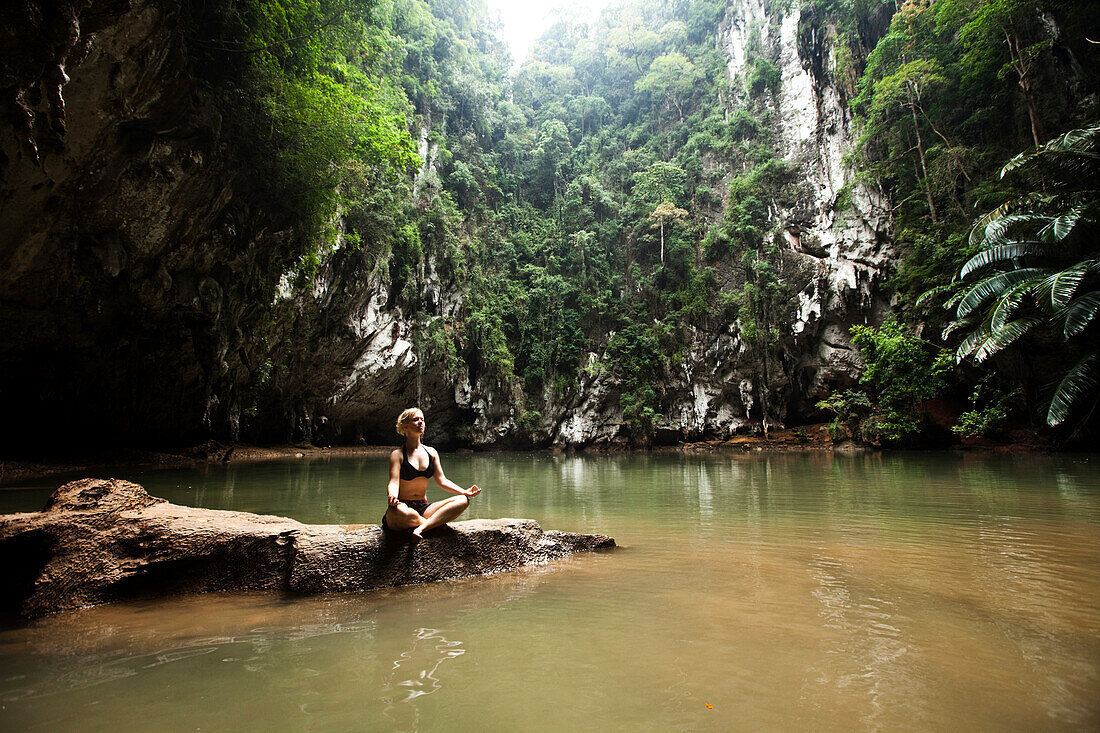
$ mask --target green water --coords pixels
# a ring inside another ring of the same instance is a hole
[[[391,730],[1096,730],[1100,719],[1100,457],[928,455],[626,455],[468,454],[443,457],[449,478],[483,487],[467,517],[531,517],[547,528],[611,534],[622,547],[613,553],[575,556],[549,565],[490,577],[354,595],[301,598],[229,593],[100,607],[0,630],[0,730]],[[184,471],[113,471],[176,503],[284,515],[312,523],[374,523],[383,512],[387,462],[373,457],[210,467]],[[0,512],[36,510],[55,481],[39,487],[0,490]]]

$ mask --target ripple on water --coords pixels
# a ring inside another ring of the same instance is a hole
[[[1024,461],[952,456],[533,456],[504,454],[449,456],[448,476],[486,488],[470,515],[535,517],[546,528],[611,534],[623,548],[613,553],[571,557],[542,567],[471,580],[351,596],[285,599],[261,595],[222,594],[92,609],[0,631],[0,728],[104,730],[123,718],[166,729],[633,729],[1000,730],[1100,726],[1100,468],[1057,458],[1031,457]],[[385,480],[385,463],[318,461],[307,465],[268,465],[255,475],[243,467],[207,467],[186,475],[163,472],[142,477],[151,492],[178,502],[292,516],[305,522],[376,522]]]

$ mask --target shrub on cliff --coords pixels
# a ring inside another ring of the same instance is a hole
[[[879,329],[858,325],[851,327],[852,341],[860,350],[865,366],[859,381],[869,389],[873,407],[860,426],[861,435],[866,441],[892,445],[919,442],[927,426],[920,411],[920,403],[940,394],[946,387],[945,377],[951,371],[952,363],[950,352],[929,345],[912,334],[896,321],[887,321]]]

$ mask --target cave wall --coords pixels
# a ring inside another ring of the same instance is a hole
[[[3,112],[13,125],[0,139],[0,373],[0,399],[7,406],[3,440],[33,445],[44,438],[76,445],[115,440],[163,443],[233,435],[238,424],[240,393],[249,380],[255,354],[249,351],[278,278],[289,230],[250,193],[251,183],[221,134],[221,110],[199,93],[172,3],[91,1],[20,3],[5,15],[0,54],[4,64]]]

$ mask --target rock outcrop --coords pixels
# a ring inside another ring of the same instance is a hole
[[[181,506],[150,496],[140,485],[120,480],[83,479],[63,485],[53,494],[42,512],[0,516],[0,608],[27,617],[127,599],[220,590],[267,590],[294,593],[349,592],[488,574],[544,562],[575,552],[610,549],[616,545],[612,537],[542,530],[536,521],[524,519],[468,520],[429,532],[424,541],[413,547],[405,533],[384,532],[378,525],[307,525],[288,518]]]

